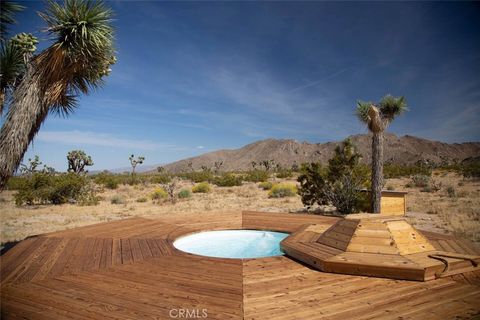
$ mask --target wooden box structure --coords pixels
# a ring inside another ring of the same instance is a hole
[[[382,190],[381,210],[381,214],[391,216],[402,216],[406,214],[406,198],[407,192],[398,191],[394,191]],[[360,191],[367,193],[370,196],[370,191],[364,189]],[[371,209],[368,211],[371,212]]]

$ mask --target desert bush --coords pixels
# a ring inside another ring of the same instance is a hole
[[[191,196],[191,194],[189,190],[187,189],[182,189],[178,194],[178,198],[183,199],[190,198]]]
[[[83,206],[89,206],[98,205],[100,200],[100,197],[96,195],[98,191],[97,189],[98,187],[90,180],[89,180],[82,189],[79,196],[77,200],[78,205]]]
[[[168,196],[168,194],[164,188],[157,188],[150,194],[150,198],[154,201],[158,201],[162,199],[166,199]]]
[[[340,213],[347,214],[360,211],[367,207],[365,198],[360,189],[369,187],[370,170],[367,166],[359,164],[360,156],[355,150],[354,145],[348,139],[343,142],[343,145],[336,147],[334,156],[329,161],[328,167],[324,168],[318,163],[303,164],[301,168],[301,173],[297,180],[300,184],[299,193],[302,199],[302,202],[308,209],[315,204],[322,205],[326,205],[330,204],[336,207]]]
[[[301,169],[301,173],[297,180],[300,184],[299,193],[301,197],[302,203],[309,208],[316,203],[320,205],[324,205],[329,204],[325,196],[325,188],[327,183],[326,178],[326,170],[322,167],[320,163],[310,163],[308,164],[302,164]]]
[[[340,213],[345,214],[350,214],[359,211],[361,206],[364,205],[363,198],[360,194],[359,190],[361,186],[361,181],[357,178],[352,175],[345,174],[335,180],[335,182],[329,184],[325,191],[325,195],[328,200]]]
[[[26,182],[26,180],[29,178],[25,176],[12,176],[7,182],[6,189],[11,190],[18,190],[22,188]]]
[[[264,181],[266,182],[262,182],[259,184],[259,188],[263,189],[264,190],[269,190],[273,187],[273,183],[269,181]]]
[[[223,175],[217,176],[213,179],[213,183],[218,186],[220,187],[224,187],[241,186],[242,184],[242,176],[235,175],[231,173],[224,173]]]
[[[172,181],[172,177],[170,175],[166,174],[156,174],[150,178],[150,182],[152,183],[161,184],[166,184],[171,182]]]
[[[386,189],[390,191],[393,191],[395,188],[393,186],[389,185],[388,185]]]
[[[277,184],[273,185],[269,192],[269,197],[274,198],[278,198],[295,196],[296,195],[298,191],[296,186],[292,184],[282,183]]]
[[[208,170],[207,171],[202,171],[186,172],[178,174],[178,178],[179,177],[185,180],[189,180],[196,183],[206,182],[210,182],[214,180],[214,176],[212,172]]]
[[[424,188],[429,186],[431,182],[431,177],[423,174],[417,174],[413,176],[412,179],[413,186],[421,188]]]
[[[163,182],[162,187],[166,192],[168,196],[168,199],[173,203],[175,203],[177,199],[176,198],[176,191],[178,180],[178,178],[175,178],[168,183],[164,183]]]
[[[409,177],[410,176],[419,174],[429,176],[433,173],[431,167],[419,165],[407,166],[392,164],[385,164],[383,169],[384,174],[384,178],[388,179],[393,178]]]
[[[247,172],[244,178],[245,181],[253,182],[257,183],[258,182],[263,182],[268,180],[270,176],[270,174],[266,171],[256,169]]]
[[[148,201],[149,200],[145,197],[141,197],[137,199],[136,198],[136,202],[140,203],[144,203]]]
[[[117,189],[118,187],[119,181],[118,177],[112,174],[102,172],[94,177],[94,181],[98,184],[103,186],[109,189]]]
[[[47,173],[36,172],[24,180],[15,196],[15,201],[17,205],[21,205],[25,204],[29,205],[36,204],[62,204],[68,202],[72,202],[76,203],[80,197],[84,195],[85,190],[84,188],[88,182],[88,178],[82,175],[78,175],[73,173],[63,174],[58,175]]]
[[[206,182],[202,182],[200,183],[199,183],[194,186],[193,185],[192,192],[195,193],[207,193],[211,191],[211,189],[210,185]]]
[[[277,171],[276,176],[276,177],[281,179],[285,179],[293,177],[293,171],[289,169],[281,169]]]
[[[464,165],[462,166],[460,171],[464,178],[472,178],[476,179],[480,178],[480,163],[477,162],[475,163]]]
[[[451,186],[447,186],[446,189],[447,196],[451,198],[455,198],[457,195],[456,189],[453,186],[449,185]]]
[[[123,196],[119,195],[115,195],[113,196],[112,196],[110,200],[111,204],[124,204],[126,203],[126,199]]]

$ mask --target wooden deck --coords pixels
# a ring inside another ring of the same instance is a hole
[[[480,272],[474,272],[426,282],[405,281],[326,273],[317,271],[286,257],[278,257],[244,260],[200,257],[178,251],[172,245],[174,239],[181,235],[202,230],[241,228],[269,229],[292,232],[307,224],[315,224],[326,228],[334,223],[337,219],[308,215],[243,212],[232,212],[221,214],[204,213],[167,216],[161,219],[134,218],[43,235],[24,240],[1,257],[1,319],[180,319],[179,312],[183,312],[183,318],[202,318],[205,310],[208,319],[470,319],[480,317]],[[447,236],[423,233],[441,246],[450,243]]]

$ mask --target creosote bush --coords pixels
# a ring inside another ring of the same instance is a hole
[[[213,179],[213,183],[217,186],[222,187],[242,186],[242,176],[238,176],[234,174],[230,173],[225,173],[218,176]]]
[[[18,191],[15,195],[15,201],[17,205],[50,204],[61,204],[69,202],[77,203],[80,198],[87,196],[86,193],[90,193],[89,197],[94,196],[94,192],[86,187],[89,182],[87,177],[73,173],[61,174],[54,174],[37,172],[26,178],[18,185]]]
[[[197,184],[192,188],[192,192],[195,193],[208,193],[212,190],[211,189],[210,185],[206,182],[202,182]]]
[[[415,187],[424,188],[429,186],[431,181],[429,180],[431,180],[430,176],[422,174],[417,174],[412,177],[412,182]]]
[[[110,200],[111,204],[124,204],[126,203],[126,199],[123,196],[119,195],[115,195],[113,196],[112,196]]]
[[[291,197],[296,195],[297,193],[297,188],[295,185],[291,184],[284,183],[281,183],[273,185],[269,192],[269,197],[274,198]]]
[[[144,203],[148,201],[149,200],[145,197],[141,197],[137,199],[136,198],[136,202],[140,203]]]
[[[266,182],[262,182],[258,185],[259,187],[260,188],[264,190],[269,190],[273,187],[273,183],[269,181],[264,181]]]
[[[189,190],[187,189],[182,189],[178,194],[178,198],[181,199],[186,199],[191,197],[191,194]]]
[[[256,182],[263,182],[268,180],[270,176],[269,172],[262,170],[255,169],[255,170],[248,171],[244,177],[245,182],[246,181],[258,183]]]
[[[103,186],[109,189],[117,189],[118,187],[119,181],[120,179],[116,176],[112,174],[103,172],[94,177],[94,181],[98,184]]]
[[[157,188],[150,194],[150,198],[154,201],[158,201],[164,199],[165,199],[168,197],[168,193],[162,188]]]

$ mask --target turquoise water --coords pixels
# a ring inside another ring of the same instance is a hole
[[[280,242],[289,235],[286,233],[269,231],[247,230],[221,230],[219,231],[210,231],[197,233],[185,236],[175,240],[174,245],[179,250],[190,253],[205,256],[225,258],[255,258],[284,255],[280,248]]]

